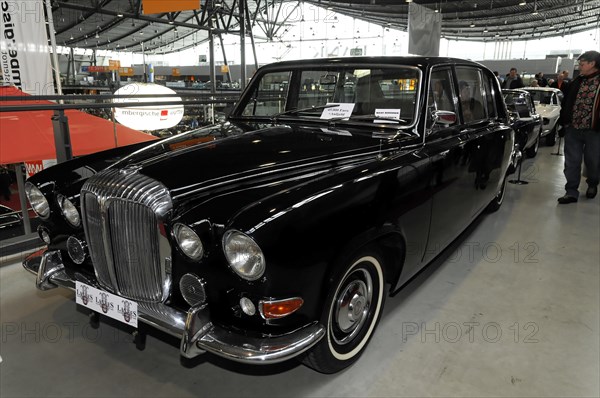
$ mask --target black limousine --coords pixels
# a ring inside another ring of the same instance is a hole
[[[461,59],[413,57],[354,57],[274,63],[258,70],[225,122],[156,141],[109,150],[68,161],[33,175],[26,184],[28,199],[43,223],[38,230],[48,249],[25,260],[24,267],[36,275],[39,290],[64,287],[74,290],[76,302],[89,310],[94,323],[101,316],[115,317],[134,332],[151,326],[180,339],[180,355],[190,359],[207,352],[247,364],[269,364],[296,358],[319,372],[334,374],[356,361],[374,334],[386,297],[398,291],[485,210],[494,211],[502,204],[507,173],[514,157],[514,135],[496,76],[482,65]]]

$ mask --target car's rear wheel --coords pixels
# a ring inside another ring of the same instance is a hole
[[[532,147],[526,149],[525,152],[527,157],[530,158],[534,158],[537,154],[539,147],[540,139],[539,134],[534,144]]]
[[[494,198],[488,205],[485,210],[489,213],[495,212],[495,211],[499,210],[503,202],[505,194],[507,177],[505,175],[505,177],[499,190]]]
[[[304,364],[320,372],[329,374],[340,371],[354,363],[363,352],[373,334],[381,315],[386,295],[383,256],[374,248],[366,248],[355,255],[341,267],[334,277],[320,321],[326,326],[326,335],[303,359]]]

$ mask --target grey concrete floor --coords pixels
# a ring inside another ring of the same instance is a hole
[[[431,267],[399,294],[387,301],[384,316],[367,350],[354,366],[336,375],[322,375],[295,363],[266,367],[242,367],[205,354],[192,368],[180,365],[177,347],[149,335],[145,351],[138,351],[127,334],[106,323],[96,330],[90,328],[85,314],[77,310],[71,293],[64,290],[40,292],[35,289],[33,276],[25,272],[17,260],[0,268],[0,321],[2,329],[0,375],[0,397],[39,396],[87,397],[98,396],[139,397],[239,396],[256,397],[304,396],[317,397],[487,397],[531,397],[600,396],[600,253],[600,197],[590,200],[582,198],[578,203],[558,206],[555,198],[563,194],[562,157],[550,155],[556,148],[543,147],[535,160],[526,160],[522,178],[529,181],[529,186],[509,185],[504,205],[497,213],[480,217],[443,258]]]

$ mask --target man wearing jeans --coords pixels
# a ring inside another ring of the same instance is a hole
[[[571,82],[568,92],[562,105],[561,114],[561,121],[565,135],[565,144],[564,148],[565,162],[564,172],[567,182],[565,186],[566,194],[558,199],[559,204],[578,202],[582,157],[585,162],[587,173],[587,186],[586,197],[591,199],[596,196],[598,187],[600,170],[600,53],[596,51],[587,51],[578,58],[580,75]]]

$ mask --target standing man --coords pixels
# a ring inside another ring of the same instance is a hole
[[[521,78],[517,73],[517,69],[513,67],[512,69],[511,67],[509,74],[507,75],[505,80],[502,86],[502,88],[509,89],[514,89],[521,88],[525,86]]]
[[[557,78],[558,79],[549,86],[551,87],[560,89],[565,96],[568,91],[569,84],[568,82],[565,78],[565,74],[566,73],[562,72],[558,74]]]
[[[587,51],[578,58],[580,75],[571,82],[561,110],[561,123],[565,132],[565,144],[564,148],[565,160],[564,172],[567,182],[565,186],[566,194],[558,199],[559,204],[577,203],[579,194],[578,189],[581,177],[581,165],[583,157],[587,170],[587,186],[586,197],[591,199],[596,196],[598,187],[600,170],[600,53],[596,51]]]

